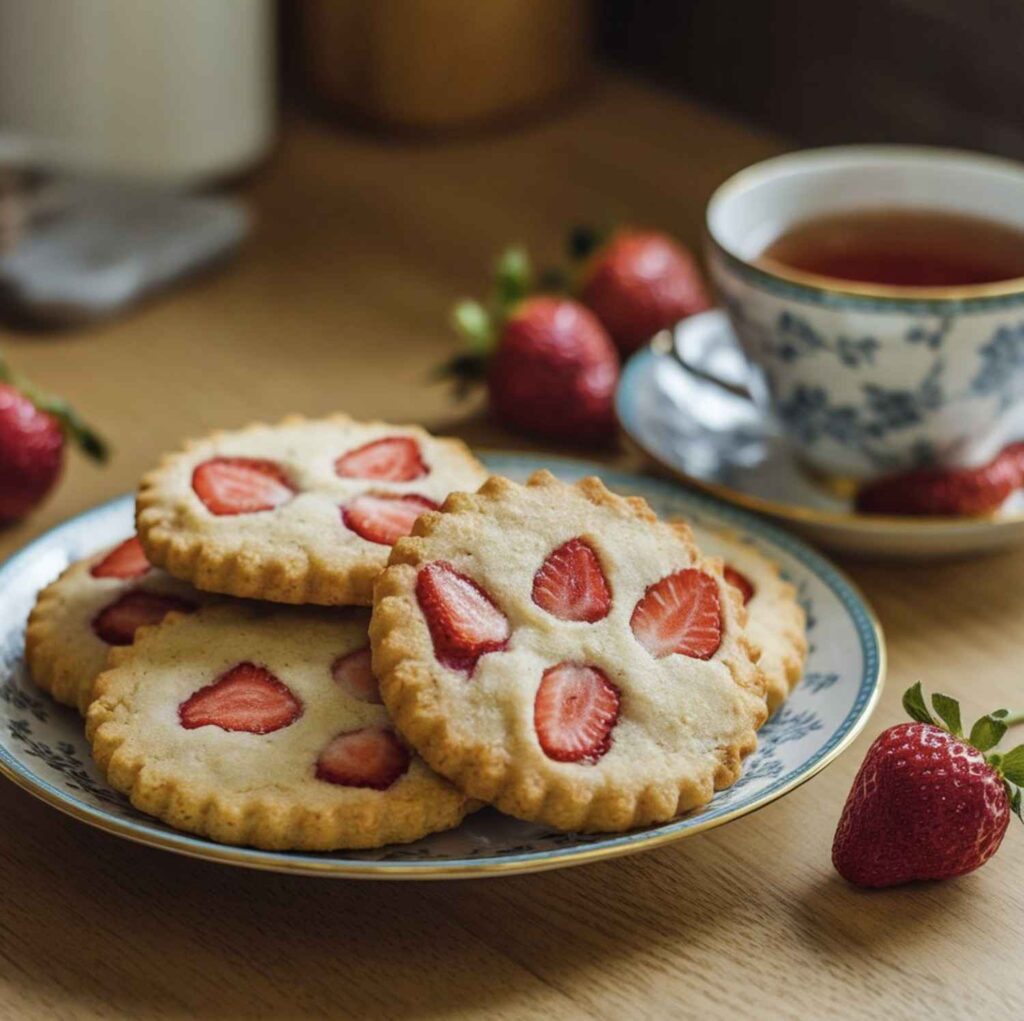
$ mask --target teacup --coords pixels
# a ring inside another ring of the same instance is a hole
[[[955,150],[896,146],[852,146],[797,152],[748,167],[725,182],[712,196],[707,211],[708,255],[712,278],[747,357],[760,374],[769,407],[802,461],[823,474],[857,480],[932,464],[975,464],[985,462],[1006,443],[1024,434],[1024,278],[968,286],[912,288],[824,279],[782,266],[766,268],[755,261],[770,242],[794,223],[826,215],[875,208],[936,210],[985,217],[1024,230],[1024,167],[1008,160]]]

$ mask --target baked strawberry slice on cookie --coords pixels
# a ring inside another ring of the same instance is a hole
[[[241,731],[257,734],[266,734],[289,725],[302,714],[302,705],[289,688],[265,668],[246,662],[237,665],[211,684],[195,692],[179,706],[178,713],[182,726],[188,729],[206,726],[216,726],[226,731]]]
[[[141,577],[151,570],[151,566],[147,559],[137,536],[133,536],[112,550],[90,569],[91,575],[96,578],[115,578],[124,580]]]
[[[665,820],[708,801],[714,790],[733,783],[766,715],[763,680],[755,665],[757,650],[747,638],[743,605],[722,574],[718,561],[705,559],[685,526],[661,523],[642,500],[613,495],[595,478],[568,485],[541,471],[524,486],[496,476],[474,494],[453,494],[439,511],[420,518],[414,535],[398,540],[377,586],[370,635],[382,698],[399,731],[433,768],[470,796],[521,818],[566,829],[617,830]]]
[[[335,471],[340,477],[370,479],[399,482],[411,481],[427,474],[429,469],[424,461],[419,443],[415,438],[407,436],[391,436],[367,443],[339,457],[335,463]]]
[[[122,646],[131,644],[138,628],[159,624],[169,612],[189,613],[196,609],[196,604],[189,600],[176,596],[143,590],[134,590],[128,592],[101,610],[92,623],[94,631],[107,645]]]

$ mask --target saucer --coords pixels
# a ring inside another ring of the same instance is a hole
[[[981,553],[1024,542],[1024,494],[1017,492],[996,514],[978,518],[889,517],[856,513],[851,500],[828,489],[805,472],[773,422],[743,390],[748,376],[745,358],[724,311],[714,310],[687,319],[671,333],[665,332],[632,357],[623,370],[616,397],[616,411],[622,427],[634,444],[671,475],[727,501],[773,518],[820,546],[846,553],[913,559]],[[676,352],[683,352],[693,372],[682,365]]]

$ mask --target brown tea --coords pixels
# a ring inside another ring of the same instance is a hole
[[[974,216],[931,210],[913,210],[880,208],[825,216],[798,223],[770,244],[756,262],[770,270],[774,264],[841,280],[911,287],[947,287],[990,283],[1024,276],[1024,232],[1006,224]]]

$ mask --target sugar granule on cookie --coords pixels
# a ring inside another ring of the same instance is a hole
[[[131,644],[138,626],[157,624],[170,612],[188,613],[211,599],[185,583],[150,565],[137,538],[133,536],[120,544],[71,565],[58,578],[40,592],[28,621],[26,636],[26,658],[30,674],[35,683],[61,703],[78,708],[84,715],[95,679],[105,666],[110,648]]]
[[[269,849],[321,850],[368,848],[412,840],[459,824],[469,804],[463,793],[431,771],[395,732],[368,672],[368,612],[231,603],[202,609],[191,615],[170,616],[161,626],[142,629],[133,647],[120,650],[96,682],[86,728],[95,759],[112,786],[128,795],[133,805],[175,827],[220,841]]]
[[[776,711],[802,677],[807,651],[806,616],[793,585],[782,577],[779,566],[756,548],[732,533],[694,526],[694,537],[703,552],[723,558],[725,579],[740,592],[748,613],[748,630],[752,640],[762,649],[758,665],[765,679],[767,705],[770,714]]]
[[[477,489],[487,473],[460,440],[433,437],[420,427],[358,422],[341,414],[318,420],[291,417],[276,425],[255,425],[236,431],[214,433],[169,456],[143,478],[137,498],[137,528],[150,561],[203,590],[284,603],[338,605],[371,603],[373,581],[386,564],[393,543],[409,533],[418,515],[437,508],[451,491]]]
[[[702,803],[736,780],[766,713],[763,686],[740,595],[722,576],[720,562],[702,557],[685,526],[661,523],[642,499],[615,496],[593,477],[570,486],[541,471],[524,486],[495,476],[475,494],[453,494],[440,510],[420,517],[411,536],[398,542],[376,587],[370,634],[382,696],[399,730],[435,769],[470,795],[519,817],[567,829],[618,830],[667,820]]]

